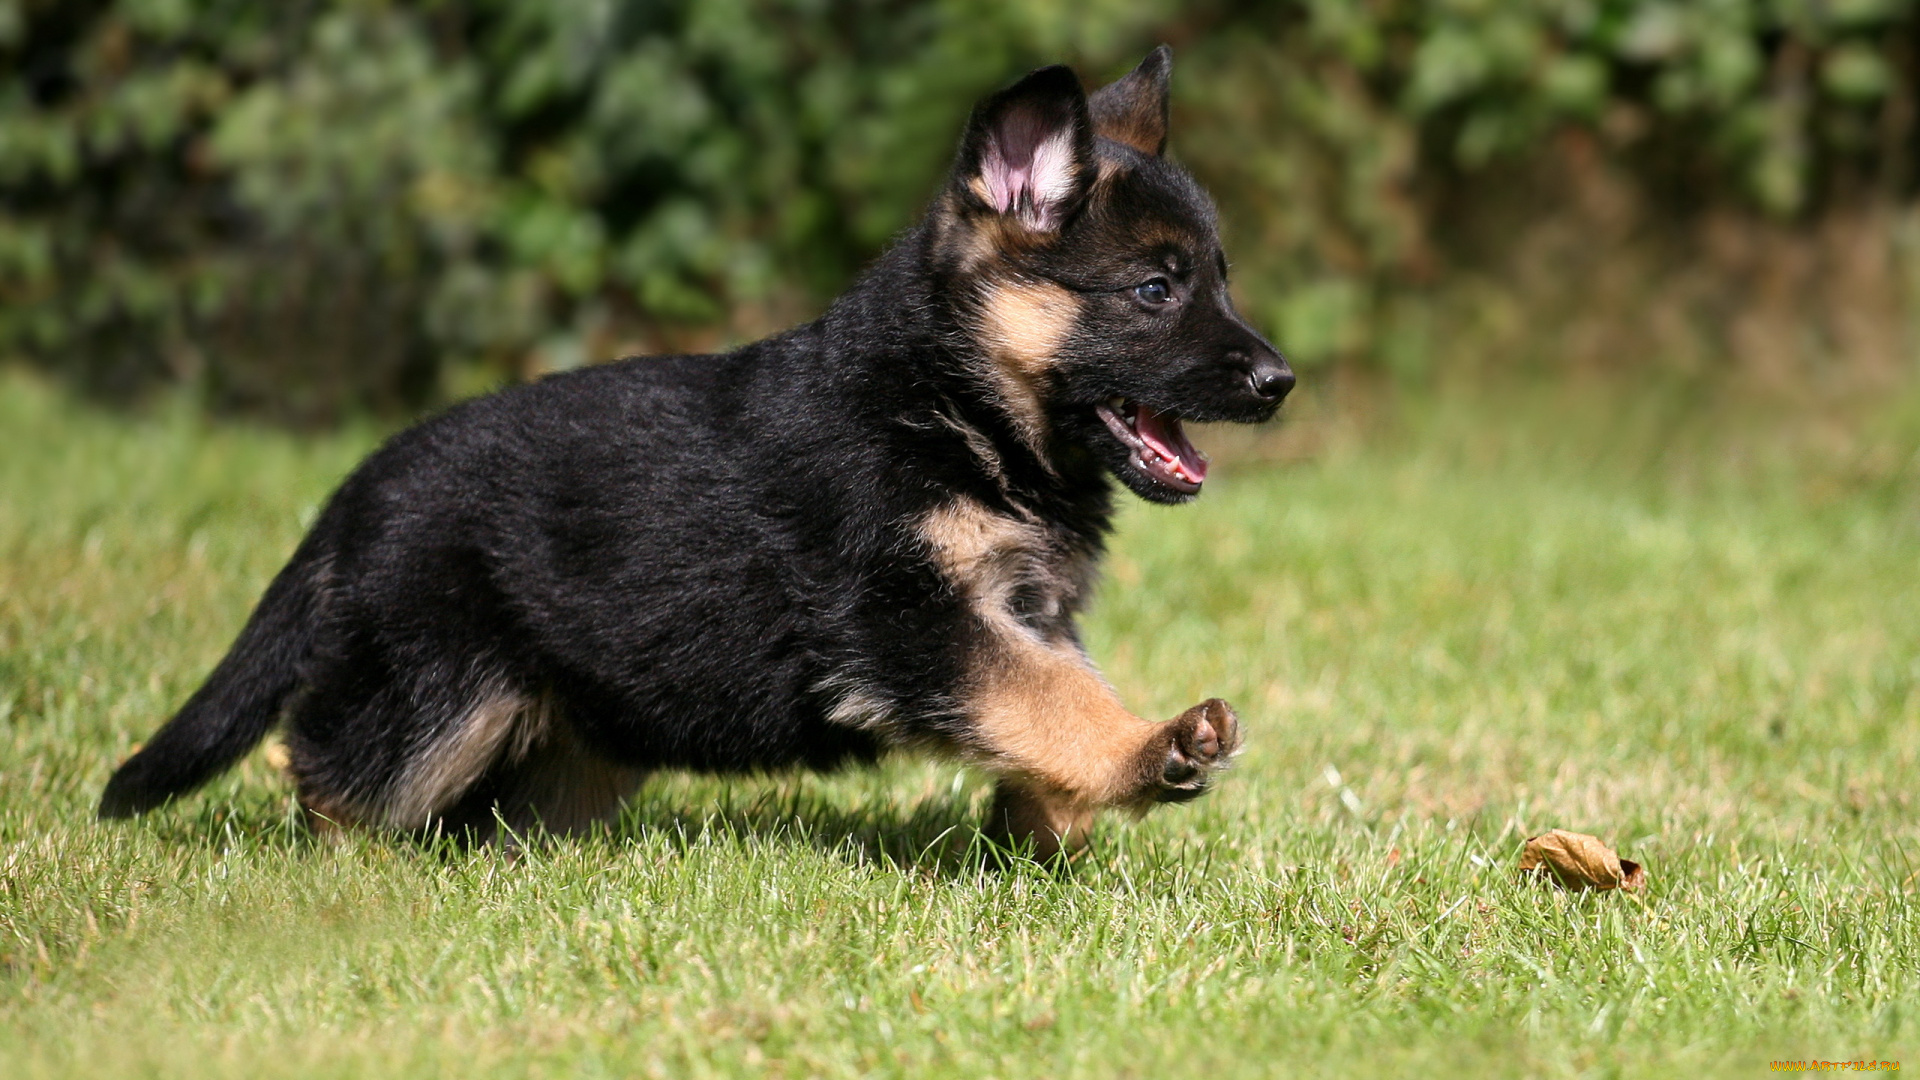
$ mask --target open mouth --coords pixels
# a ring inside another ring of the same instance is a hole
[[[1137,402],[1116,397],[1096,407],[1096,412],[1120,442],[1132,452],[1131,463],[1161,485],[1181,494],[1192,494],[1199,491],[1206,476],[1208,460],[1188,439],[1178,418],[1165,415]]]

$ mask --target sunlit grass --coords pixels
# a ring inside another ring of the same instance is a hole
[[[199,798],[134,824],[95,825],[89,812],[109,768],[203,677],[327,490],[376,438],[370,430],[310,441],[163,412],[131,424],[78,407],[32,382],[0,380],[0,1068],[5,1075],[834,1075],[1755,1074],[1787,1058],[1920,1060],[1920,842],[1920,461],[1912,410],[1879,409],[1829,438],[1807,419],[1531,393],[1394,409],[1359,421],[1312,404],[1292,436],[1219,435],[1224,468],[1197,507],[1128,511],[1087,637],[1128,701],[1157,717],[1217,693],[1242,707],[1251,749],[1213,796],[1133,822],[1109,822],[1071,875],[994,865],[965,851],[985,783],[953,766],[900,761],[876,772],[729,782],[669,776],[646,787],[614,836],[537,848],[515,860],[368,836],[316,843],[296,822],[283,784],[257,755]],[[1553,826],[1601,834],[1650,870],[1644,894],[1574,897],[1515,879],[1520,840]]]

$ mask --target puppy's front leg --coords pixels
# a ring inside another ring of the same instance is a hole
[[[1238,718],[1224,700],[1210,699],[1161,724],[1147,721],[1129,712],[1078,649],[1068,643],[1046,643],[1027,637],[1002,638],[976,672],[969,710],[978,751],[1004,776],[987,831],[1012,841],[1033,837],[1036,853],[1043,856],[1080,846],[1094,810],[1105,807],[1144,808],[1158,802],[1185,801],[1205,792],[1215,774],[1241,746]]]
[[[1030,843],[1032,856],[1039,861],[1047,861],[1063,853],[1071,853],[1085,846],[1095,810],[1069,796],[1023,777],[1006,775],[1000,778],[982,830],[989,838],[1010,847],[1018,847]]]
[[[1015,612],[1016,598],[1027,583],[1059,580],[1059,551],[1037,526],[962,499],[928,513],[918,528],[936,567],[968,608],[970,639],[961,698],[967,729],[961,740],[976,759],[1011,780],[1001,793],[989,830],[1010,839],[1031,836],[1040,851],[1076,844],[1094,810],[1105,807],[1143,808],[1156,802],[1183,801],[1199,795],[1240,746],[1239,724],[1231,708],[1217,698],[1197,705],[1167,723],[1152,723],[1129,712],[1067,632],[1028,623]]]

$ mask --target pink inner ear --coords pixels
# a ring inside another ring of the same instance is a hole
[[[981,175],[989,202],[1001,213],[1014,213],[1025,227],[1038,231],[1051,231],[1058,228],[1065,203],[1072,192],[1076,168],[1073,158],[1070,129],[1053,127],[1029,110],[1016,110],[1005,118],[987,142],[982,158]]]

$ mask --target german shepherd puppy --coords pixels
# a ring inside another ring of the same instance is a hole
[[[1164,46],[1122,79],[1089,96],[1067,67],[1044,67],[982,102],[969,119],[950,179],[927,215],[816,321],[727,354],[633,359],[558,375],[463,404],[394,437],[344,481],[210,678],[105,788],[101,817],[136,815],[208,781],[282,722],[299,798],[316,820],[404,829],[573,831],[610,818],[650,770],[825,769],[906,746],[963,758],[1000,778],[988,832],[1047,856],[1079,844],[1095,811],[1186,800],[1201,794],[1242,743],[1234,710],[1216,698],[1159,723],[1129,713],[1086,656],[1075,631],[1111,521],[1113,479],[1153,503],[1186,503],[1200,492],[1208,464],[1182,431],[1183,420],[1260,422],[1272,417],[1295,381],[1283,357],[1232,310],[1212,204],[1186,172],[1164,158],[1170,53]]]

